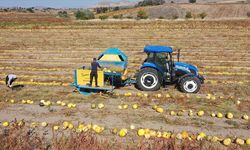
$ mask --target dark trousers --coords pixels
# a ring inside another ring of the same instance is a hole
[[[6,76],[6,86],[8,84],[9,78],[10,77]]]
[[[94,77],[95,79],[95,85],[98,86],[98,73],[96,72],[91,72],[90,75],[90,86],[92,86],[92,83]]]

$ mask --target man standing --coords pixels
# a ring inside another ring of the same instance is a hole
[[[90,81],[90,86],[92,86],[93,76],[95,79],[95,84],[97,88],[98,86],[98,72],[97,72],[99,67],[100,69],[101,67],[97,61],[96,62],[96,58],[93,58],[93,61],[91,62],[91,66]]]
[[[6,76],[6,83],[7,87],[12,88],[12,83],[17,79],[16,75],[12,74],[10,74]]]

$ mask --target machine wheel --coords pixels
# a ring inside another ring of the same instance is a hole
[[[192,76],[188,76],[183,78],[179,81],[178,87],[180,90],[181,91],[185,93],[196,93],[200,90],[201,84],[200,80],[196,77]]]
[[[140,70],[137,76],[136,82],[136,86],[141,90],[146,91],[155,91],[160,89],[161,83],[162,82],[161,75],[159,75],[158,71],[154,69],[150,68],[145,68]]]

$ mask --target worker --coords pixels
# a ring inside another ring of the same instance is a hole
[[[96,61],[96,58],[93,58],[93,61],[91,62],[91,66],[90,81],[90,86],[92,86],[92,82],[94,77],[95,79],[95,84],[97,88],[98,86],[98,72],[97,72],[99,67],[100,68],[101,68],[100,64]]]
[[[13,81],[14,82],[17,78],[17,76],[13,74],[10,74],[6,76],[6,83],[7,87],[12,88]]]

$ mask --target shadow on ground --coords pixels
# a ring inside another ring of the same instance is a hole
[[[24,89],[24,85],[16,85],[12,87],[12,90],[14,90],[18,91],[22,89],[23,87]]]

